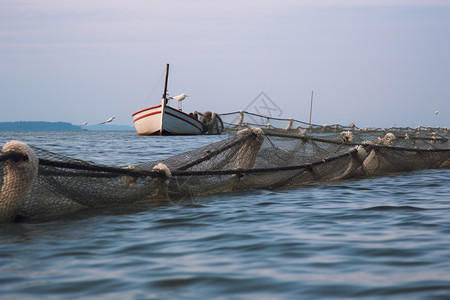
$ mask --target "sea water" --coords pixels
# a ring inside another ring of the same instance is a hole
[[[310,186],[287,190],[253,190],[212,195],[165,205],[144,204],[88,210],[0,225],[0,299],[324,299],[355,298],[372,299],[450,299],[450,170],[423,170],[414,172]],[[170,137],[138,137],[134,131],[110,132],[81,131],[77,132],[0,132],[0,145],[13,138],[56,153],[102,164],[117,166],[157,160],[226,138],[222,136]]]

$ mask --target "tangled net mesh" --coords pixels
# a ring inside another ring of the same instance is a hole
[[[89,207],[105,207],[141,202],[164,203],[177,199],[188,199],[209,194],[249,189],[272,189],[291,188],[314,183],[324,183],[345,179],[432,168],[450,168],[449,132],[445,129],[441,130],[361,130],[357,129],[334,132],[334,130],[307,131],[301,128],[280,130],[276,129],[247,128],[224,140],[161,160],[128,166],[106,166],[64,156],[31,146],[22,151],[16,147],[9,148],[5,145],[0,155],[0,222],[6,222],[18,216],[29,217],[42,214],[57,213]],[[33,154],[36,158],[36,175],[23,175],[33,169]],[[27,185],[24,180],[31,181]]]

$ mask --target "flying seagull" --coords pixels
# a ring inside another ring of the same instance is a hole
[[[99,124],[99,125],[102,124],[108,123],[112,122],[115,118],[116,117],[112,117],[107,120]]]
[[[79,126],[84,126],[88,124],[88,122],[84,122],[84,123]]]
[[[189,96],[185,94],[181,94],[173,97],[169,97],[169,99],[172,99],[178,101],[178,109],[181,110],[182,110],[181,101],[183,101],[186,97],[190,97]]]

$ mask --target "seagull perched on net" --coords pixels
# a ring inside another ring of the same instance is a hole
[[[181,101],[183,101],[186,97],[190,97],[189,96],[185,94],[181,94],[173,97],[169,97],[169,99],[172,99],[178,101],[178,108],[179,110],[183,109],[181,107]]]
[[[102,124],[108,123],[112,122],[115,118],[116,117],[112,117],[107,120],[101,123],[99,123],[99,125]]]

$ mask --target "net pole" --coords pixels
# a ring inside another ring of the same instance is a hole
[[[312,111],[313,101],[313,90],[311,94],[310,107],[309,122],[309,126],[311,126]]]

